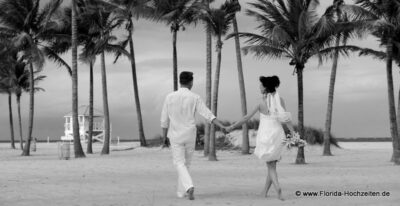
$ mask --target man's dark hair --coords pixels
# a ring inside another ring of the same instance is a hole
[[[189,84],[192,80],[193,82],[193,72],[185,71],[184,71],[180,73],[179,80],[180,84],[185,85]]]

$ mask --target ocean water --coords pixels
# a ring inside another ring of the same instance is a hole
[[[342,148],[347,149],[361,149],[359,150],[366,149],[384,149],[384,150],[388,149],[392,149],[392,142],[339,142],[339,144]]]

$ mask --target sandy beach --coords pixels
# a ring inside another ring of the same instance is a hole
[[[306,151],[306,165],[293,165],[297,148],[284,153],[282,161],[278,165],[279,178],[286,201],[277,200],[273,187],[268,198],[259,195],[265,180],[266,168],[264,163],[260,162],[252,155],[243,156],[237,151],[218,151],[219,162],[210,162],[204,158],[201,151],[196,151],[191,169],[195,185],[195,202],[175,197],[176,173],[171,161],[170,150],[155,148],[140,148],[134,143],[123,143],[113,149],[135,148],[127,151],[112,151],[110,156],[99,156],[100,145],[95,146],[95,154],[89,155],[84,159],[58,160],[57,143],[39,143],[32,157],[20,157],[20,150],[10,150],[8,144],[0,144],[0,161],[1,165],[0,186],[0,205],[5,206],[14,205],[67,205],[120,206],[131,205],[135,206],[160,205],[164,206],[187,205],[236,205],[240,206],[273,205],[398,205],[400,201],[400,169],[388,161],[391,154],[391,143],[342,143],[343,149],[332,148],[335,156],[329,157],[321,156],[321,146],[307,146]],[[316,192],[317,196],[310,197],[307,192]]]

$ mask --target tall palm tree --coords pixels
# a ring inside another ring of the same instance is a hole
[[[22,129],[21,108],[20,99],[21,101],[22,92],[30,92],[31,87],[30,84],[30,79],[29,81],[30,74],[28,70],[27,69],[27,64],[20,60],[16,62],[14,69],[14,77],[13,82],[17,105],[19,129],[21,144],[21,148],[22,146],[22,140],[23,136]],[[35,72],[34,77],[34,85],[45,79],[43,78],[47,77],[43,75],[38,75],[39,72]],[[44,89],[39,87],[34,86],[34,92],[43,91],[44,91]]]
[[[104,142],[103,148],[101,154],[109,154],[110,142],[110,121],[107,86],[105,58],[105,53],[122,54],[132,60],[130,54],[123,47],[118,44],[111,44],[118,39],[112,35],[114,30],[122,25],[123,21],[112,13],[113,9],[107,2],[100,0],[79,0],[79,17],[82,21],[81,24],[89,29],[90,34],[98,37],[90,46],[82,48],[85,56],[93,56],[100,55],[101,65],[102,86],[103,100],[103,108],[105,120],[104,127],[105,127]]]
[[[332,155],[330,147],[330,136],[331,132],[332,116],[333,105],[334,91],[338,61],[339,57],[339,52],[338,50],[334,52],[333,61],[331,72],[328,96],[328,103],[326,117],[324,134],[323,151],[323,155],[326,156],[330,156]],[[337,21],[342,21],[343,17],[342,16],[342,12],[340,8],[344,3],[344,0],[334,0],[333,3],[333,7],[334,5],[336,11]],[[340,35],[338,35],[336,41],[335,45],[337,48],[340,44]]]
[[[235,42],[236,55],[237,63],[238,74],[240,93],[241,104],[242,116],[245,116],[247,113],[247,107],[246,96],[244,79],[242,62],[241,55],[239,36],[237,34],[239,34],[237,21],[236,16],[236,14],[233,20],[233,30],[235,34],[236,34],[234,38]],[[242,154],[249,154],[249,148],[250,150],[249,143],[248,126],[246,122],[242,127]],[[240,11],[240,5],[238,0],[232,0],[232,3],[234,3],[238,5],[238,11]]]
[[[93,154],[92,144],[93,128],[93,105],[94,101],[93,90],[94,92],[93,83],[93,66],[95,62],[96,56],[88,53],[81,52],[78,59],[85,63],[89,64],[89,122],[87,140],[87,149],[86,154]],[[81,45],[86,48],[84,51],[89,51],[88,47],[89,48],[93,49],[94,42],[99,38],[97,32],[96,34],[90,33],[90,27],[88,27],[82,23],[83,19],[80,17],[79,12],[82,12],[84,6],[83,2],[77,2],[75,6],[75,16],[77,23],[77,35],[77,43],[75,44]],[[59,53],[59,54],[67,52],[72,46],[72,31],[71,33],[72,26],[71,22],[72,16],[72,7],[66,7],[63,11],[62,18],[65,22],[65,27],[63,33],[66,37],[62,39],[60,38],[53,42],[51,47],[55,53]],[[72,75],[71,71],[69,75]]]
[[[11,86],[5,76],[4,78],[1,74],[0,76],[0,93],[6,93],[8,96],[9,117],[10,128],[10,132],[11,148],[14,149],[15,149],[14,130],[13,116],[12,109],[12,84]]]
[[[400,163],[400,139],[398,131],[395,106],[393,82],[392,65],[394,57],[395,47],[399,48],[397,40],[400,33],[400,19],[398,12],[400,9],[400,4],[398,0],[388,0],[384,1],[376,0],[357,0],[356,3],[357,4],[364,9],[360,13],[368,16],[375,20],[372,29],[372,34],[380,39],[381,45],[386,48],[385,54],[388,92],[389,115],[390,125],[390,129],[393,147],[393,152],[391,160],[398,166]]]
[[[197,20],[196,15],[198,11],[198,7],[197,6],[198,0],[152,0],[153,4],[153,8],[155,9],[155,15],[158,16],[158,20],[164,22],[170,26],[171,31],[173,35],[172,39],[173,43],[173,88],[175,92],[178,88],[178,74],[177,51],[177,34],[181,29],[185,31],[185,26],[194,22]]]
[[[72,0],[71,3],[72,14],[71,15],[71,31],[72,39],[71,37],[72,49],[72,74],[71,78],[72,82],[72,121],[74,145],[74,154],[75,158],[84,158],[85,156],[81,143],[79,131],[78,108],[78,63],[77,65],[78,58],[77,54],[78,44],[78,40],[77,9],[77,0]]]
[[[333,109],[334,91],[336,78],[336,74],[338,65],[339,57],[339,50],[334,51],[332,59],[333,61],[331,72],[330,79],[328,94],[328,100],[326,117],[324,134],[323,151],[323,156],[331,156],[332,154],[330,147],[331,143],[331,133],[332,117]],[[333,4],[332,4],[330,9],[335,13],[337,23],[338,22],[345,22],[361,20],[362,18],[353,12],[359,7],[352,5],[348,5],[344,3],[344,0],[333,0]],[[344,32],[343,34],[337,35],[337,38],[335,44],[336,47],[339,47],[341,42],[345,46],[347,43],[347,41],[350,36],[349,33]],[[364,34],[358,34],[361,36]]]
[[[206,33],[206,89],[206,105],[210,110],[211,108],[212,85],[212,40],[211,29],[208,23],[206,22],[205,21]],[[205,124],[204,143],[204,156],[208,156],[209,152],[210,132],[211,124],[210,124],[206,122]],[[211,0],[204,0],[203,3],[206,9],[209,9],[210,7]]]
[[[90,68],[89,75],[90,73],[89,82],[90,86],[89,93],[89,121],[87,145],[87,152],[88,154],[92,154],[93,152],[92,144],[93,140],[93,134],[94,110],[94,73],[93,69],[94,61],[90,61],[89,64],[89,70]]]
[[[30,72],[30,93],[29,124],[25,147],[22,155],[29,156],[30,152],[30,142],[32,137],[34,114],[34,90],[33,86],[34,82],[34,70],[40,71],[44,64],[45,58],[48,54],[44,51],[47,46],[46,43],[51,41],[58,37],[57,32],[60,27],[60,22],[53,19],[57,14],[58,9],[62,1],[60,0],[54,0],[46,4],[42,7],[40,6],[41,2],[40,0],[4,0],[0,2],[0,20],[2,24],[0,29],[0,33],[9,35],[17,48],[19,48],[28,64]],[[57,55],[52,55],[52,58],[62,63]]]
[[[11,148],[14,149],[15,149],[14,128],[14,125],[12,109],[12,87],[9,86],[12,86],[3,81],[4,80],[3,77],[0,77],[0,93],[6,93],[8,96],[9,117],[10,128],[10,132]]]
[[[210,28],[213,35],[216,39],[217,61],[214,79],[214,85],[212,97],[212,112],[217,115],[218,102],[219,82],[221,65],[222,53],[222,45],[223,47],[222,37],[227,34],[229,30],[235,16],[235,12],[237,12],[239,8],[238,4],[234,3],[228,0],[217,9],[213,8],[207,10],[203,16],[204,20],[208,22]],[[210,161],[216,161],[215,134],[215,125],[211,123],[210,136],[210,143],[209,154],[208,156]]]
[[[29,79],[29,71],[25,69],[27,65],[23,62],[19,62],[14,66],[15,72],[14,70],[15,74],[14,84],[16,100],[17,104],[18,118],[19,129],[20,139],[20,146],[22,150],[23,148],[23,134],[22,125],[21,110],[21,106],[20,102],[22,94],[22,92],[26,92],[29,91],[30,84]]]
[[[262,0],[258,0],[254,3],[249,3],[252,8],[246,11],[248,15],[255,18],[259,24],[258,28],[262,35],[251,33],[239,33],[239,36],[247,39],[248,46],[243,47],[244,54],[252,53],[257,57],[282,58],[290,58],[290,65],[294,66],[297,75],[298,91],[298,128],[301,138],[304,138],[304,117],[303,94],[303,71],[307,62],[312,56],[329,57],[337,49],[344,51],[355,50],[359,47],[351,46],[341,46],[340,48],[330,47],[336,39],[338,34],[347,31],[352,31],[357,29],[360,22],[343,23],[334,21],[332,9],[328,9],[321,17],[317,16],[316,9],[319,4],[317,0],[277,0],[273,2]],[[305,164],[304,147],[299,147],[296,159],[296,164]]]
[[[0,93],[4,93],[8,94],[9,117],[10,127],[10,132],[11,148],[15,150],[14,129],[13,119],[12,106],[12,97],[13,89],[12,78],[12,73],[9,69],[13,67],[13,62],[11,57],[9,54],[9,47],[4,43],[0,42],[0,60],[1,58],[0,65]],[[21,148],[22,150],[22,145]]]
[[[128,33],[128,39],[123,45],[129,44],[129,49],[132,60],[131,63],[132,74],[134,94],[138,124],[140,144],[142,146],[147,146],[143,125],[143,121],[139,96],[139,91],[138,87],[135,57],[133,37],[133,26],[134,28],[133,18],[145,17],[148,18],[152,16],[154,10],[150,6],[150,0],[112,0],[111,2],[116,5],[114,12],[119,15],[121,19],[125,21],[125,28]],[[118,54],[117,58],[120,56]]]

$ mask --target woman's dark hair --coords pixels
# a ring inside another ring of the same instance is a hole
[[[279,87],[280,83],[280,81],[278,77],[276,76],[270,76],[268,77],[260,76],[260,81],[266,90],[266,93],[273,93],[275,92],[277,87]]]

